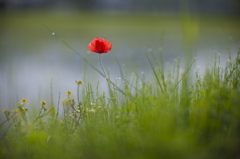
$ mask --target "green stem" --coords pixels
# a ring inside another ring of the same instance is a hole
[[[99,52],[99,62],[105,77],[108,82],[109,79],[104,68],[102,64],[101,55]]]

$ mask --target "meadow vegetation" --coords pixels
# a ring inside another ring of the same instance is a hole
[[[239,158],[240,138],[240,52],[236,57],[232,57],[229,53],[229,59],[224,66],[220,64],[220,55],[215,57],[205,71],[204,75],[200,75],[198,71],[194,71],[195,58],[190,61],[188,66],[184,70],[186,71],[180,71],[180,64],[179,60],[175,60],[172,67],[166,68],[156,57],[149,55],[145,56],[151,67],[153,80],[140,73],[136,73],[131,77],[124,76],[124,70],[120,70],[122,81],[117,83],[107,80],[108,86],[108,92],[101,92],[98,88],[93,88],[91,84],[84,81],[76,81],[77,92],[67,91],[65,99],[59,99],[52,104],[45,101],[40,101],[39,105],[36,105],[39,109],[37,113],[29,109],[31,102],[24,98],[20,101],[14,110],[2,110],[7,119],[1,123],[0,128],[1,135],[0,146],[0,158],[24,158],[28,159],[43,158],[82,158],[93,159],[100,158],[105,159],[110,158],[121,159],[149,159],[158,158],[210,159]],[[59,107],[63,107],[63,115],[59,111]],[[76,98],[72,98],[74,93]]]

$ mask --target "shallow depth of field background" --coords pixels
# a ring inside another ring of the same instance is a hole
[[[51,96],[50,90],[52,89],[56,103],[60,91],[64,98],[64,91],[76,91],[77,87],[75,83],[76,80],[82,80],[86,85],[89,81],[93,86],[100,82],[100,89],[104,90],[107,81],[87,65],[63,43],[52,34],[58,35],[82,55],[86,57],[88,61],[98,67],[97,54],[88,51],[87,46],[90,41],[96,37],[107,38],[113,45],[112,51],[102,56],[104,67],[109,70],[112,80],[120,82],[119,73],[119,67],[123,68],[129,76],[134,72],[147,74],[152,74],[151,69],[144,53],[154,53],[156,56],[162,54],[164,63],[171,63],[175,59],[181,59],[197,57],[197,61],[193,68],[201,70],[202,74],[210,58],[216,54],[220,55],[223,63],[227,60],[229,50],[234,57],[238,51],[240,40],[240,23],[239,19],[240,7],[240,3],[236,0],[204,0],[206,1],[195,0],[190,3],[188,1],[144,0],[139,1],[133,0],[124,1],[118,0],[96,0],[68,1],[40,0],[36,1],[30,0],[22,2],[15,0],[0,0],[1,9],[0,16],[0,109],[13,109],[18,101],[23,98],[29,99],[29,103],[39,103],[40,100],[50,100]],[[46,26],[52,30],[54,32],[49,31]],[[119,61],[120,65],[117,64],[116,59]]]

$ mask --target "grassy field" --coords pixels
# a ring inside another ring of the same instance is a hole
[[[240,52],[226,52],[224,56],[229,54],[226,63],[222,64],[220,54],[216,54],[202,75],[196,68],[196,60],[194,56],[194,47],[200,40],[204,41],[198,46],[204,51],[201,47],[208,44],[213,47],[211,41],[222,39],[216,45],[224,43],[228,37],[235,45],[239,39],[239,22],[236,18],[222,17],[206,17],[182,15],[178,17],[166,16],[121,15],[91,14],[80,13],[76,14],[63,13],[58,14],[22,12],[18,13],[0,14],[1,42],[1,67],[9,64],[12,58],[28,57],[21,53],[30,55],[39,53],[43,43],[51,43],[50,36],[55,35],[46,30],[45,25],[59,34],[67,41],[73,41],[79,49],[83,56],[87,49],[86,45],[92,37],[105,36],[113,41],[115,55],[126,57],[132,50],[134,57],[128,62],[133,63],[135,58],[145,59],[150,70],[146,73],[131,72],[132,68],[122,68],[120,64],[113,62],[115,67],[119,65],[119,80],[106,81],[107,91],[101,91],[101,84],[96,77],[95,84],[88,81],[76,81],[76,92],[66,91],[64,100],[61,98],[64,93],[54,94],[49,93],[51,97],[59,96],[58,100],[49,99],[38,101],[38,105],[22,96],[13,110],[11,105],[3,107],[0,119],[4,119],[0,124],[0,159],[17,159],[22,158],[31,159],[54,158],[59,159],[64,158],[105,159],[193,159],[240,159]],[[175,43],[167,41],[169,46],[178,44],[184,53],[180,55],[176,52],[178,57],[186,58],[183,63],[177,60],[167,66],[163,58],[154,54],[153,50],[159,48],[159,41],[155,40],[163,33],[174,39]],[[91,64],[97,73],[103,72],[89,61],[85,61],[85,66]],[[21,70],[17,71],[22,61],[18,62],[13,70],[21,74]],[[40,67],[48,71],[50,66],[45,67],[44,58]],[[13,76],[11,79],[14,84],[21,78]],[[69,52],[76,51],[71,46],[67,46]],[[146,42],[152,44],[153,48],[144,46]],[[142,52],[134,50],[138,48],[147,48]],[[59,48],[59,55],[67,52]],[[53,52],[46,51],[46,58]],[[10,101],[15,101],[15,97],[8,97]],[[66,75],[59,66],[60,74]],[[73,68],[69,67],[73,73],[78,72]],[[114,61],[108,59],[109,53],[104,61]],[[2,76],[9,75],[6,70]],[[143,56],[145,50],[149,50],[147,54]],[[64,40],[60,45],[66,46]],[[35,68],[28,64],[29,69]],[[67,57],[72,61],[74,57]],[[85,72],[85,74],[92,74],[92,72]],[[20,52],[21,56],[15,56]],[[1,97],[5,91],[2,90]],[[35,59],[40,59],[37,55]]]
[[[21,100],[14,110],[2,110],[7,119],[0,126],[1,133],[0,148],[0,158],[24,158],[28,159],[47,158],[80,158],[93,159],[100,158],[105,159],[109,158],[122,159],[148,159],[159,158],[168,159],[174,158],[193,159],[236,159],[240,157],[239,149],[240,144],[240,56],[239,53],[235,58],[229,55],[229,59],[224,67],[219,64],[220,56],[217,55],[202,77],[197,71],[193,72],[193,67],[195,62],[194,58],[189,61],[184,71],[180,71],[179,61],[175,60],[174,66],[169,68],[165,68],[157,57],[148,55],[146,57],[152,69],[152,77],[156,80],[152,81],[148,81],[149,77],[145,77],[144,74],[138,73],[129,78],[125,77],[123,69],[121,76],[123,82],[115,83],[108,80],[108,92],[102,92],[85,81],[76,81],[77,92],[66,91],[66,99],[54,101],[55,104],[49,103],[42,101],[34,107],[39,108],[39,111],[28,110],[30,102],[26,99]],[[63,115],[59,115],[59,107],[63,107],[64,112]]]

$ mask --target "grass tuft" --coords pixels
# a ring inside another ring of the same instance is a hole
[[[238,158],[240,155],[239,151],[240,141],[240,81],[240,59],[239,52],[235,59],[229,58],[225,66],[221,66],[219,62],[220,56],[216,55],[214,63],[208,67],[203,76],[196,72],[192,73],[191,70],[195,61],[194,59],[184,73],[180,72],[179,61],[175,60],[172,68],[163,69],[161,64],[154,63],[147,54],[147,59],[152,69],[154,80],[152,81],[140,74],[136,74],[130,79],[125,78],[123,71],[121,70],[122,82],[112,84],[112,81],[108,83],[109,92],[100,92],[98,88],[93,88],[91,83],[84,83],[81,81],[76,81],[77,92],[66,91],[66,99],[60,99],[60,93],[56,106],[52,100],[49,106],[44,100],[39,103],[41,107],[38,113],[34,118],[27,106],[31,104],[27,99],[22,99],[13,111],[3,110],[7,120],[0,124],[1,139],[0,144],[0,158],[86,158],[90,159],[105,158],[147,159],[152,158],[165,158],[202,159],[200,158],[213,159]],[[59,110],[60,105],[65,110],[61,117]],[[76,99],[72,98],[74,93]]]

